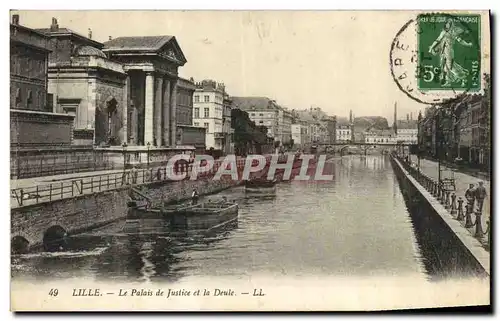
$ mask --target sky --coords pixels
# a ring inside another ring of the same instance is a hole
[[[193,77],[196,81],[211,79],[224,83],[229,94],[233,96],[265,96],[276,100],[281,105],[290,109],[303,109],[315,106],[322,108],[327,114],[347,117],[351,108],[355,116],[384,116],[392,124],[395,101],[398,106],[398,119],[406,118],[406,114],[412,112],[414,117],[427,106],[411,100],[395,85],[390,72],[389,53],[392,41],[399,29],[413,16],[411,12],[363,11],[136,11],[12,11],[20,15],[20,24],[33,28],[49,28],[53,16],[57,18],[59,26],[69,28],[84,35],[88,35],[88,28],[92,28],[92,39],[103,42],[107,41],[109,37],[167,35],[175,36],[188,62],[179,69],[179,75],[186,78]]]

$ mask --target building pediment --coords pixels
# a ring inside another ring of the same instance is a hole
[[[180,47],[175,39],[175,37],[172,37],[157,53],[161,58],[169,60],[181,66],[183,66],[187,61]]]
[[[113,57],[118,57],[130,59],[134,57],[133,59],[137,59],[137,57],[143,57],[147,59],[152,56],[156,56],[174,63],[178,66],[183,66],[187,61],[181,49],[174,36],[146,36],[142,37],[121,37],[105,42],[103,51]]]

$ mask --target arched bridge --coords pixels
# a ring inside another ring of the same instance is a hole
[[[322,148],[325,153],[331,153],[335,154],[338,153],[341,157],[347,152],[349,148],[355,148],[361,153],[366,155],[368,150],[373,149],[379,149],[382,153],[385,151],[390,151],[399,148],[409,149],[411,146],[415,146],[417,144],[407,143],[377,143],[355,142],[340,142],[338,143],[320,143],[316,144],[320,149]]]

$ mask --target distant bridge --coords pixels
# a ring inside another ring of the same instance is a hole
[[[347,146],[345,145],[354,146],[408,146],[417,145],[417,143],[384,143],[380,142],[376,143],[375,142],[371,143],[365,142],[337,142],[333,143],[313,143],[313,145],[320,146]]]
[[[399,147],[405,147],[416,146],[416,143],[384,143],[380,142],[378,143],[356,142],[337,142],[335,143],[319,143],[313,144],[319,147],[324,147],[326,153],[327,152],[340,153],[340,156],[343,156],[344,152],[350,147],[359,147],[364,153],[366,155],[368,150],[373,147],[382,148],[393,149]]]

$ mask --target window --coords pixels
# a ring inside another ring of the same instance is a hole
[[[210,101],[209,96],[210,95],[204,95],[204,102],[209,102]]]
[[[261,121],[259,121],[260,124],[264,124],[263,123],[262,119]]]
[[[251,116],[255,116],[255,113],[251,113]]]
[[[74,122],[75,128],[80,128],[85,127],[85,124],[79,124],[78,121],[78,108],[80,103],[80,99],[59,99],[58,102],[60,104],[62,112],[74,116]],[[93,126],[90,127],[93,128]]]
[[[194,102],[198,103],[199,101],[199,95],[195,95],[194,98]]]
[[[76,107],[63,106],[63,112],[66,114],[71,115],[76,117]]]
[[[194,111],[194,118],[200,118],[199,112],[199,108],[195,108]]]
[[[209,124],[210,123],[206,122],[205,121],[204,126],[207,130],[208,133],[209,130]]]
[[[194,126],[199,127],[199,122],[194,122]]]
[[[47,111],[52,112],[53,110],[54,101],[53,98],[53,94],[49,94],[51,93],[47,94],[47,100],[46,107]],[[43,98],[43,93],[42,95],[42,100]]]
[[[17,107],[21,107],[22,98],[21,96],[21,92],[20,88],[17,88],[16,93],[16,97],[15,106]]]
[[[28,90],[27,103],[27,108],[29,109],[33,107],[33,98],[32,91],[30,90]]]
[[[263,113],[260,113],[259,116],[264,116]]]
[[[204,108],[204,118],[209,118],[209,108]]]

